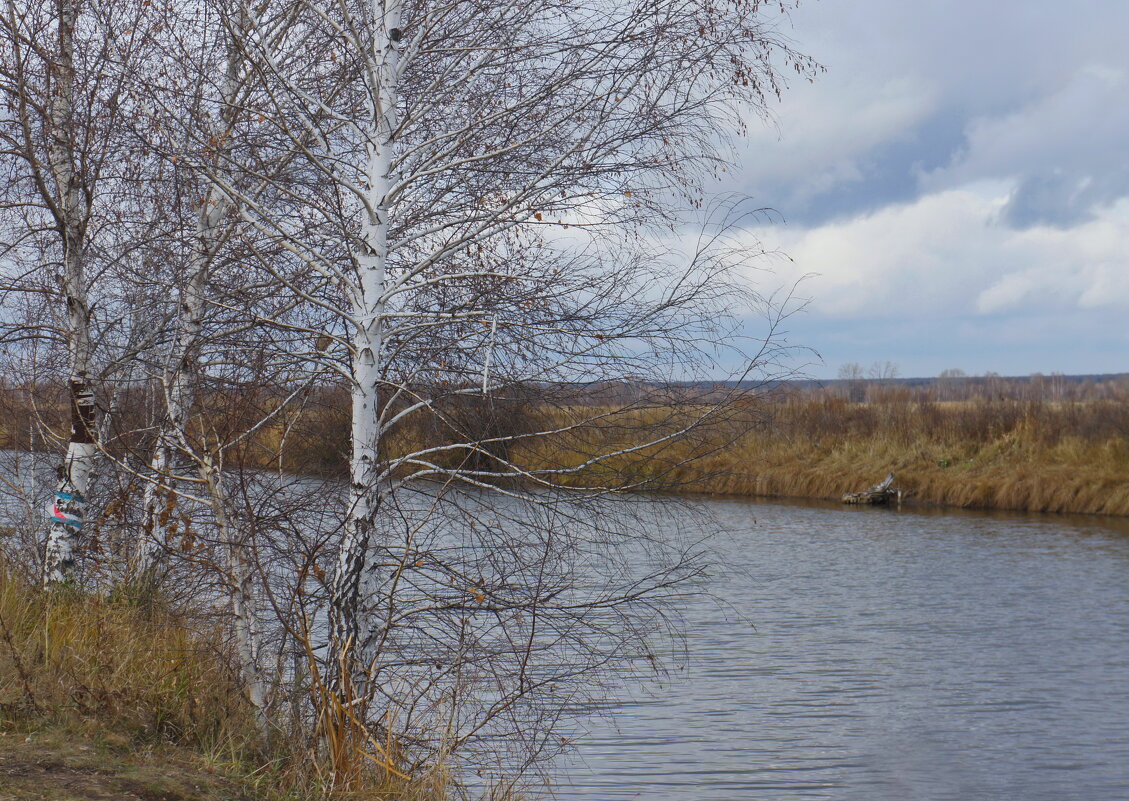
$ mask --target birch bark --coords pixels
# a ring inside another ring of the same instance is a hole
[[[161,552],[166,546],[166,535],[160,520],[162,488],[170,492],[175,458],[195,396],[191,382],[202,342],[207,289],[214,260],[223,240],[222,223],[232,204],[228,195],[213,183],[209,183],[204,195],[192,243],[193,249],[188,261],[187,278],[182,290],[177,322],[178,333],[169,368],[163,379],[166,408],[150,463],[151,480],[146,484],[143,496],[143,531],[138,545],[136,572],[138,576],[151,577],[158,564]],[[243,71],[242,50],[236,38],[247,29],[247,15],[240,13],[235,31],[229,39],[225,75],[219,98],[219,119],[209,126],[203,137],[222,144],[230,138]],[[216,168],[223,170],[217,153]]]
[[[349,650],[358,668],[354,681],[361,693],[376,657],[375,649],[390,623],[366,617],[381,589],[380,564],[370,564],[380,497],[377,481],[381,427],[379,402],[388,276],[391,167],[397,119],[401,1],[372,0],[373,38],[366,75],[369,100],[363,216],[354,257],[357,279],[351,295],[353,335],[351,406],[352,451],[350,465],[351,490],[350,503],[332,587],[331,610],[335,648]]]
[[[69,390],[71,413],[71,429],[66,456],[59,470],[59,481],[51,507],[44,568],[44,585],[73,582],[78,549],[86,516],[86,506],[96,453],[95,399],[89,383],[92,355],[89,306],[84,264],[84,240],[87,215],[81,177],[75,170],[74,112],[75,60],[74,34],[78,16],[77,0],[57,0],[58,53],[52,69],[55,86],[47,117],[49,126],[48,163],[56,194],[55,221],[62,240],[63,268],[60,283],[67,310],[67,337],[69,361]]]
[[[231,520],[230,504],[223,482],[223,474],[209,458],[201,460],[199,472],[206,486],[215,524],[225,551],[229,599],[234,625],[236,648],[247,693],[253,706],[261,733],[266,737],[267,727],[265,708],[265,685],[257,661],[259,648],[256,626],[258,616],[253,587],[252,564],[246,539]]]
[[[161,551],[166,545],[166,536],[159,519],[162,499],[160,489],[170,487],[175,458],[195,396],[191,382],[202,337],[206,286],[219,239],[219,226],[228,206],[228,200],[213,187],[205,193],[204,205],[199,216],[194,241],[194,249],[189,262],[189,277],[183,288],[178,316],[178,333],[170,371],[164,378],[166,410],[150,464],[151,480],[145,487],[143,498],[143,534],[138,548],[137,573],[141,576],[149,575],[157,567]]]
[[[161,522],[162,489],[172,493],[177,451],[194,452],[185,431],[197,395],[193,383],[205,337],[207,295],[217,255],[227,236],[223,223],[234,203],[217,181],[208,182],[200,203],[177,314],[177,336],[162,383],[165,390],[166,411],[150,463],[151,480],[146,486],[143,498],[143,533],[138,545],[136,573],[141,578],[151,580],[159,568],[161,553],[167,545],[167,534]],[[258,666],[257,615],[251,555],[246,536],[235,523],[221,468],[208,451],[194,453],[197,474],[205,487],[219,541],[223,549],[229,606],[232,615],[236,649],[244,682],[264,738],[267,732],[265,709],[265,684]],[[222,177],[225,172],[224,149],[230,142],[246,77],[241,37],[249,30],[249,18],[241,6],[228,37],[225,71],[218,98],[219,113],[195,133],[213,146],[210,168]]]

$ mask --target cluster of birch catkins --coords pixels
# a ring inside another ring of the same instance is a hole
[[[649,637],[669,622],[670,606],[701,568],[694,543],[661,532],[653,502],[618,498],[621,465],[663,452],[717,413],[725,395],[698,380],[749,371],[750,361],[731,324],[756,299],[740,284],[742,253],[728,248],[724,218],[690,231],[687,212],[701,209],[732,141],[780,89],[778,75],[814,71],[776,32],[782,5],[750,0],[5,0],[0,25],[0,332],[6,398],[34,411],[29,454],[10,451],[2,482],[25,499],[8,558],[36,564],[44,582],[98,592],[133,582],[155,587],[173,602],[224,614],[249,693],[265,727],[310,717],[298,701],[313,672],[362,712],[363,723],[394,732],[412,766],[451,753],[499,759],[512,774],[559,749],[561,721],[599,696],[602,680],[653,662]],[[302,427],[320,424],[342,475],[317,476],[292,456]],[[619,434],[596,443],[577,433],[602,423]]]

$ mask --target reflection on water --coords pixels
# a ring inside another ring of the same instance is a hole
[[[715,580],[714,590],[737,614],[703,602],[687,609],[689,662],[655,690],[640,690],[613,711],[614,721],[593,723],[576,759],[562,768],[556,789],[560,799],[684,801],[751,799],[955,800],[1129,799],[1129,521],[1099,518],[855,509],[832,506],[710,501],[726,532],[718,543],[726,573]]]

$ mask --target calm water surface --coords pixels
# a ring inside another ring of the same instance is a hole
[[[612,722],[593,722],[576,758],[562,766],[555,792],[562,801],[795,799],[1099,801],[1129,798],[1129,522],[1097,518],[968,514],[721,501],[710,502],[725,533],[718,546],[727,569],[711,586],[738,614],[701,601],[687,610],[689,663],[651,690],[639,690],[612,710]]]
[[[605,720],[590,720],[575,759],[560,765],[554,790],[561,801],[726,801],[808,799],[857,801],[1129,801],[1129,520],[858,508],[831,505],[708,501],[721,533],[715,540],[721,571],[710,588],[730,609],[702,600],[685,609],[687,664],[655,686],[628,691]],[[41,514],[42,502],[0,503],[3,519]],[[695,526],[701,521],[672,508],[671,528]]]

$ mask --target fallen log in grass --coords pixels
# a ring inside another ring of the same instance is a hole
[[[894,473],[890,472],[882,482],[864,491],[852,493],[847,493],[842,497],[842,502],[847,504],[868,505],[884,505],[893,500],[900,504],[902,495],[902,490],[893,487]]]

